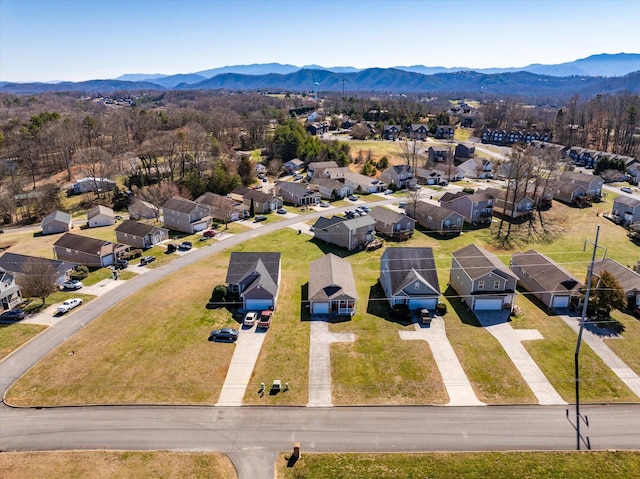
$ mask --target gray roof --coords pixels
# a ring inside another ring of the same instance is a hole
[[[389,261],[390,284],[394,295],[396,294],[408,285],[418,279],[429,285],[438,294],[440,294],[440,288],[432,248],[428,247],[391,247],[386,249],[382,256]]]
[[[89,219],[101,214],[113,217],[114,213],[113,209],[110,208],[106,206],[100,205],[98,205],[88,210],[87,214],[87,218]]]
[[[319,193],[315,192],[311,190],[306,186],[299,183],[291,182],[278,182],[276,186],[282,191],[283,190],[297,197],[301,198],[307,196],[319,196]]]
[[[71,215],[65,212],[59,211],[55,211],[44,218],[42,222],[43,225],[53,221],[61,222],[66,224],[70,223],[72,219]]]
[[[385,208],[381,206],[377,206],[370,212],[369,216],[376,220],[381,222],[385,224],[394,224],[398,222],[408,218],[408,216],[402,213]]]
[[[418,201],[416,205],[416,212],[426,215],[431,216],[436,220],[443,221],[452,215],[459,216],[457,217],[464,218],[461,214],[443,206],[434,205],[434,204],[423,201]],[[409,212],[413,208],[408,208]]]
[[[269,296],[275,297],[278,287],[278,283],[280,272],[280,262],[281,254],[276,252],[232,252],[230,258],[225,282],[228,284],[240,284],[244,285],[244,295],[257,295],[259,289],[267,292]]]
[[[506,265],[499,260],[494,254],[479,247],[474,244],[471,244],[452,253],[452,255],[469,276],[474,280],[493,272],[507,278],[517,279],[516,275],[508,269]]]
[[[314,229],[324,229],[331,225],[344,222],[346,219],[342,217],[336,216],[332,216],[331,218],[319,217],[313,225]]]
[[[576,277],[546,256],[534,250],[530,250],[523,253],[515,253],[512,257],[512,263],[520,267],[524,267],[526,273],[543,287],[545,291],[552,292],[566,292],[580,289],[582,285]]]
[[[164,209],[181,212],[181,213],[190,214],[196,209],[196,203],[192,201],[185,198],[179,197],[174,197],[163,204],[162,208]]]
[[[13,273],[23,273],[25,266],[30,260],[38,259],[36,260],[46,261],[51,264],[55,271],[59,273],[63,273],[76,267],[79,264],[55,259],[43,258],[32,256],[6,252],[0,256],[0,268]]]
[[[632,208],[638,207],[640,204],[640,200],[634,197],[621,195],[613,201],[618,204],[621,204],[626,206]]]
[[[53,245],[56,246],[92,254],[98,254],[105,245],[116,245],[108,241],[79,235],[70,233],[66,233],[58,239]]]
[[[484,190],[479,190],[471,194],[460,191],[454,193],[448,192],[443,195],[440,200],[441,203],[446,203],[457,200],[461,198],[468,198],[471,202],[476,203],[486,201],[489,199],[494,199],[494,195]]]
[[[344,183],[334,179],[328,178],[313,178],[310,183],[314,185],[318,185],[327,188],[338,190],[345,187]]]
[[[196,198],[195,202],[200,204],[204,204],[211,207],[216,207],[223,203],[236,204],[233,200],[224,196],[210,192],[206,192],[197,198]]]
[[[310,263],[309,268],[309,281],[308,294],[309,300],[325,300],[345,298],[357,299],[357,293],[355,281],[353,275],[351,264],[346,260],[329,253],[321,258]]]
[[[125,233],[134,236],[139,237],[143,237],[157,228],[160,229],[164,229],[156,226],[143,223],[131,220],[125,220],[115,228],[115,232]]]
[[[243,193],[243,198],[250,200],[254,200],[254,201],[262,204],[270,202],[276,198],[274,196],[263,192],[264,191],[249,189]]]
[[[626,294],[632,291],[640,291],[640,274],[637,273],[617,262],[608,258],[606,259],[594,262],[594,266],[593,270],[594,274],[599,274],[605,270],[612,274],[616,279]]]
[[[310,169],[315,170],[325,168],[333,168],[338,167],[338,164],[334,161],[324,161],[322,162],[312,162],[308,164],[307,168]]]
[[[587,186],[588,185],[595,180],[603,181],[599,176],[591,174],[586,174],[578,172],[572,171],[563,171],[560,176],[560,181],[565,182],[569,181],[575,183],[579,184],[583,186]]]

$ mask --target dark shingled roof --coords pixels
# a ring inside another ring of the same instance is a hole
[[[389,261],[390,283],[393,294],[397,294],[401,290],[409,284],[420,278],[432,288],[439,295],[440,291],[438,279],[432,248],[428,247],[391,247],[386,249],[383,255]]]
[[[108,241],[69,233],[66,233],[58,239],[53,245],[92,254],[98,254],[104,245],[111,245],[116,246],[115,244]]]
[[[632,291],[640,291],[640,274],[637,273],[617,262],[608,258],[606,259],[594,262],[594,266],[593,270],[594,274],[599,274],[605,270],[612,274],[616,279],[626,294]]]
[[[124,220],[115,230],[116,232],[125,233],[134,236],[139,237],[143,237],[150,232],[155,228],[155,226],[146,224],[131,220]]]
[[[512,257],[512,263],[520,267],[524,267],[526,273],[543,287],[547,292],[560,292],[571,291],[579,289],[582,285],[578,279],[566,270],[546,256],[534,250],[530,250],[523,253],[515,253]]]
[[[507,278],[509,277],[517,279],[517,276],[503,263],[493,254],[473,244],[471,244],[452,253],[452,255],[469,276],[474,280],[487,274],[493,272]]]
[[[329,253],[321,258],[310,263],[309,285],[308,292],[309,300],[323,300],[347,298],[353,299],[357,299],[357,293],[355,281],[353,275],[351,264],[346,260]]]
[[[232,252],[225,282],[228,284],[240,284],[244,285],[244,295],[249,296],[256,297],[260,296],[256,290],[266,291],[270,297],[274,297],[277,293],[280,268],[280,262],[281,254],[270,252]]]
[[[26,263],[32,260],[46,261],[51,264],[56,272],[65,272],[78,266],[78,264],[54,259],[44,258],[27,255],[6,252],[0,256],[0,268],[13,273],[21,273],[24,271]]]
[[[180,197],[174,197],[163,204],[162,208],[165,209],[176,211],[188,214],[192,213],[196,207],[196,203],[190,200]]]

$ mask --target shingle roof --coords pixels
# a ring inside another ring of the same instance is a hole
[[[185,198],[179,197],[174,197],[163,204],[162,208],[164,209],[181,212],[182,213],[189,214],[193,212],[196,207],[196,203],[192,201]]]
[[[390,247],[385,250],[383,256],[389,263],[390,284],[394,295],[396,294],[410,283],[418,279],[429,285],[437,294],[440,294],[440,288],[432,248],[428,247]]]
[[[284,182],[278,182],[277,187],[297,197],[301,197],[319,195],[319,193],[310,190],[304,185],[297,183],[296,182]]]
[[[100,214],[110,216],[114,216],[114,211],[110,208],[102,205],[98,205],[88,210],[87,214],[87,218],[90,219]]]
[[[615,203],[624,205],[628,207],[633,208],[638,207],[640,204],[640,200],[634,197],[622,195],[615,199]]]
[[[117,232],[123,233],[138,237],[143,237],[147,234],[151,232],[156,226],[147,224],[131,220],[125,220],[115,228],[116,233]]]
[[[255,290],[259,288],[267,292],[271,297],[275,296],[277,292],[280,267],[280,253],[266,252],[232,252],[230,258],[225,282],[228,284],[243,284],[245,287],[244,294],[258,293]]]
[[[385,208],[381,206],[378,206],[373,208],[369,215],[377,221],[387,224],[393,224],[398,222],[408,217],[404,214]]]
[[[310,263],[309,268],[309,285],[308,292],[309,300],[318,300],[333,299],[345,297],[357,299],[357,291],[351,265],[348,261],[330,253],[321,258]]]
[[[440,221],[444,220],[453,214],[463,219],[463,215],[443,206],[436,205],[422,201],[418,201],[416,205],[416,212],[420,212],[422,214],[431,216],[435,219]]]
[[[68,233],[66,233],[58,239],[53,245],[87,253],[96,254],[106,245],[114,245],[114,243],[99,239]]]
[[[612,274],[616,279],[626,294],[632,291],[640,291],[640,274],[637,273],[617,262],[608,258],[603,260],[594,262],[594,266],[593,270],[594,274],[599,274],[605,270]]]
[[[479,247],[474,244],[471,244],[452,253],[452,255],[469,276],[474,280],[492,272],[499,274],[504,277],[517,278],[515,274],[508,269],[505,264],[500,261],[494,254]]]
[[[23,272],[26,264],[31,260],[35,259],[43,261],[46,261],[51,264],[56,272],[65,272],[76,267],[79,264],[53,259],[43,258],[32,256],[6,252],[0,256],[0,268],[15,273],[19,273]]]
[[[520,267],[524,267],[526,274],[532,278],[543,287],[545,291],[554,292],[562,292],[571,291],[579,289],[582,285],[578,279],[562,267],[543,254],[533,250],[522,253],[515,253],[512,257],[512,263]]]
[[[59,211],[55,211],[44,218],[42,222],[43,225],[53,221],[61,222],[66,224],[70,223],[72,219],[71,215],[65,212]]]

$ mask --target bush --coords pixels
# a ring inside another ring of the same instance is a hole
[[[139,249],[133,249],[121,255],[121,259],[128,260],[134,259],[142,256],[143,254],[143,250]]]
[[[472,188],[470,187],[466,187],[462,190],[465,193],[472,194],[476,191]]]
[[[437,314],[442,315],[446,314],[447,310],[447,305],[444,303],[438,303],[436,307],[436,310]]]
[[[210,302],[215,303],[224,302],[226,299],[228,291],[226,286],[223,284],[221,284],[214,287],[210,301]]]
[[[75,269],[69,276],[71,280],[82,280],[88,277],[89,273],[89,270],[87,266],[83,265],[78,265]]]

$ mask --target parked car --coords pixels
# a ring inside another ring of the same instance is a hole
[[[0,314],[0,320],[6,320],[15,321],[24,319],[26,315],[25,311],[21,309],[17,308],[18,309],[7,310]]]
[[[257,312],[253,311],[249,311],[251,312],[247,312],[244,318],[243,322],[244,326],[252,326],[254,325],[256,321],[258,316]]]
[[[303,175],[297,174],[293,176],[294,181],[296,181],[301,180],[303,177]]]
[[[259,320],[257,324],[257,328],[268,329],[270,326],[273,314],[273,311],[269,310],[264,310],[260,313],[260,317]]]
[[[219,233],[215,230],[211,229],[203,231],[203,236],[206,237],[214,237]]]
[[[401,201],[398,206],[401,208],[405,208],[407,206],[407,202],[403,201]]]
[[[283,208],[278,208],[276,212],[279,214],[287,214],[287,210]]]
[[[117,269],[126,269],[128,266],[128,261],[126,260],[124,260],[120,259],[122,260],[117,260],[113,265],[114,268]]]
[[[326,208],[330,206],[330,204],[328,202],[324,201],[322,202],[320,202],[320,207]]]
[[[62,285],[64,289],[69,290],[77,290],[82,288],[83,287],[83,283],[81,281],[77,280],[66,280]]]
[[[255,216],[254,221],[255,222],[259,222],[266,221],[267,219],[267,217],[263,215],[262,215]]]
[[[171,253],[175,252],[177,248],[175,244],[171,243],[167,245],[167,253]]]
[[[57,308],[58,313],[63,314],[68,312],[69,311],[82,304],[83,300],[80,298],[74,298],[66,300]]]
[[[358,197],[354,195],[351,195],[347,198],[351,201],[357,201],[358,199]]]
[[[211,331],[208,340],[211,341],[230,341],[232,342],[237,340],[239,334],[238,330],[230,328],[222,328],[224,329],[219,329]]]
[[[178,249],[184,251],[192,249],[193,244],[189,241],[183,241],[178,245]]]
[[[389,195],[393,193],[394,192],[390,189],[388,189],[384,191],[384,195]]]
[[[115,215],[114,218],[116,220],[121,220],[124,218],[120,215]]]
[[[431,324],[432,318],[429,310],[425,308],[418,308],[417,313],[420,323],[425,324]]]
[[[628,187],[621,187],[620,190],[626,193],[630,193],[629,194],[633,193],[633,192],[632,188]]]
[[[156,260],[157,259],[153,256],[144,256],[140,259],[140,263],[138,263],[142,266],[144,266]]]

